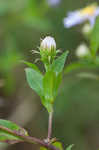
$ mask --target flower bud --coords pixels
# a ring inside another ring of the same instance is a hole
[[[52,50],[56,50],[56,43],[53,37],[48,36],[44,38],[41,43],[40,47],[42,50],[46,50],[51,51]]]
[[[52,62],[56,55],[56,43],[53,37],[48,36],[44,38],[41,42],[40,46],[40,50],[41,60],[45,63],[47,64]]]
[[[90,55],[90,53],[89,48],[85,45],[87,44],[82,44],[79,46],[78,47],[76,50],[76,56],[80,58],[86,57],[86,56]]]

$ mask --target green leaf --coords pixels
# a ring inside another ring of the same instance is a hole
[[[57,74],[60,74],[58,73],[62,72],[62,70],[63,70],[66,59],[66,58],[68,55],[68,51],[64,52],[63,54],[53,61],[52,66],[53,71]]]
[[[92,55],[95,55],[99,47],[99,17],[98,17],[95,24],[90,37],[91,37],[91,49]]]
[[[43,105],[48,109],[46,110],[50,111],[51,106],[53,103],[57,95],[59,86],[62,78],[62,74],[61,73],[56,76],[56,75],[53,71],[50,71],[46,72],[46,73],[43,79],[43,84],[44,94],[44,98],[42,99]]]
[[[11,122],[6,120],[0,119],[0,142],[5,142],[6,143],[13,144],[18,142],[22,142],[25,141],[21,138],[22,137],[17,135],[17,134],[21,135],[28,136],[28,134],[26,130],[20,127],[14,123]]]
[[[39,72],[35,70],[30,68],[27,68],[25,69],[27,81],[31,89],[32,88],[39,96],[43,96],[43,75],[39,73]]]
[[[44,147],[40,147],[40,150],[46,150],[48,149]]]
[[[90,72],[81,72],[76,75],[81,78],[86,78],[95,80],[99,80],[99,76],[97,74]]]
[[[30,67],[35,70],[39,72],[40,72],[39,68],[34,64],[33,63],[22,60],[21,62],[22,62],[28,66],[29,67]]]
[[[60,150],[63,150],[63,147],[61,142],[56,142],[54,143],[51,144]],[[40,150],[47,150],[47,148],[41,147],[40,146]]]
[[[72,63],[65,67],[64,72],[65,74],[77,69],[80,69],[85,67],[89,65],[84,63],[79,62],[75,62],[73,63]]]
[[[56,77],[54,72],[50,71],[46,72],[46,73],[43,79],[43,83],[44,93],[45,99],[51,103],[53,103],[54,97],[54,85],[55,79]]]
[[[60,150],[63,150],[63,147],[61,142],[57,142],[53,143],[53,145],[54,146]]]
[[[89,68],[89,69],[93,68],[97,68],[99,66],[98,63],[98,59],[95,65],[95,63],[85,62],[87,63],[83,62],[78,61],[80,62],[76,62],[72,63],[65,67],[64,72],[65,74],[73,71],[78,69],[82,69],[87,68],[85,69]]]
[[[54,96],[56,97],[58,93],[58,90],[62,80],[62,73],[59,73],[56,77],[54,83],[55,81],[54,85],[55,83],[54,88]]]
[[[74,145],[74,144],[70,145],[65,149],[67,150],[71,150]]]

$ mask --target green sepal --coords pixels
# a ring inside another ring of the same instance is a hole
[[[39,96],[43,96],[43,75],[37,71],[32,68],[27,68],[25,69],[27,81],[31,89],[32,88]]]
[[[44,64],[45,66],[45,64],[48,65],[53,62],[54,59],[56,55],[56,51],[52,46],[52,49],[50,50],[46,49],[44,50],[40,48],[40,53],[41,59]]]

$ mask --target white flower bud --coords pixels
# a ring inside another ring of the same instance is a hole
[[[48,36],[44,38],[41,43],[40,48],[42,50],[46,50],[51,51],[52,50],[56,50],[56,43],[53,37]]]
[[[76,56],[82,58],[88,56],[90,54],[89,49],[86,45],[87,44],[82,44],[79,46],[78,47],[76,50]]]

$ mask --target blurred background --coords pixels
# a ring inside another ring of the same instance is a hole
[[[33,63],[38,56],[39,55],[33,55],[31,51],[33,49],[37,49],[40,43],[40,39],[48,35],[55,37],[57,44],[57,48],[63,51],[68,50],[70,51],[67,61],[66,66],[72,62],[78,59],[75,55],[75,51],[78,45],[82,42],[86,42],[85,38],[81,32],[81,25],[68,29],[64,28],[63,19],[68,11],[75,10],[79,8],[82,8],[94,2],[94,0],[41,0],[0,0],[0,118],[7,119],[15,122],[29,131],[30,135],[42,138],[45,138],[47,134],[47,128],[48,114],[44,107],[42,107],[39,96],[29,88],[28,83],[27,85],[24,69],[26,66],[20,60],[27,60]],[[53,137],[56,137],[62,141],[65,147],[71,144],[75,144],[74,150],[99,150],[99,78],[82,78],[77,76],[77,72],[87,71],[99,75],[99,68],[87,70],[85,68],[73,71],[64,76],[64,81],[62,82],[58,97],[57,98],[54,105],[55,111],[54,110],[53,129]],[[25,143],[18,143],[20,144],[10,145],[0,144],[0,150],[23,150],[31,149],[39,150],[39,146]],[[43,66],[39,61],[37,64],[43,72]],[[99,4],[98,0],[96,2]]]

